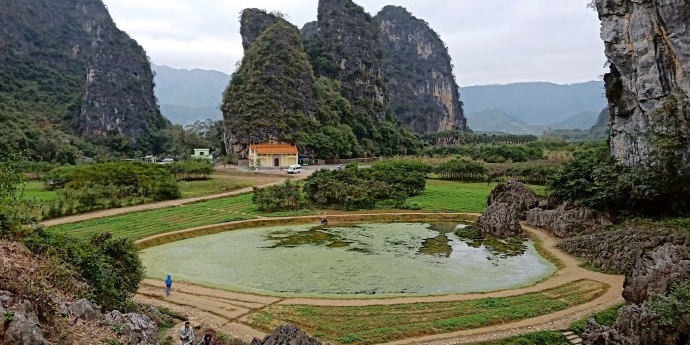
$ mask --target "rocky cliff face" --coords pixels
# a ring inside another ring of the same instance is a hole
[[[607,95],[609,102],[610,139],[612,152],[618,161],[632,166],[656,162],[664,149],[676,159],[688,162],[690,158],[690,146],[678,143],[690,138],[690,105],[688,98],[690,89],[690,0],[596,0],[595,4],[602,23],[601,36],[605,43],[605,50],[610,66],[610,72],[605,76]],[[675,144],[669,147],[669,139],[673,139]]]
[[[410,126],[420,133],[465,129],[466,122],[459,96],[458,86],[453,75],[451,61],[447,48],[436,32],[432,30],[426,22],[415,17],[404,8],[397,6],[386,6],[378,14],[376,18],[380,24],[385,72],[390,98],[394,113],[401,122]]]
[[[6,114],[13,112],[43,127],[58,127],[81,136],[97,136],[113,133],[127,136],[136,139],[153,127],[166,126],[166,121],[159,113],[153,91],[153,76],[144,50],[125,33],[117,29],[102,1],[73,0],[61,1],[40,0],[29,2],[22,1],[0,0],[0,75],[2,111]]]
[[[275,24],[283,19],[279,13],[270,13],[264,10],[253,8],[249,8],[242,11],[240,18],[240,32],[242,39],[242,46],[246,52],[249,48],[267,28]]]
[[[284,20],[279,20],[260,34],[254,43],[249,46],[239,67],[225,92],[222,107],[225,123],[224,141],[228,152],[234,152],[241,158],[245,158],[248,153],[248,144],[272,141],[281,141],[294,142],[296,132],[306,130],[309,119],[314,115],[315,100],[313,72],[305,51],[299,30]]]
[[[317,76],[324,76],[342,81],[342,94],[349,100],[359,100],[355,104],[363,118],[363,126],[368,126],[367,122],[372,123],[376,120],[386,119],[386,108],[388,103],[384,81],[384,70],[381,45],[379,38],[380,30],[377,21],[360,6],[349,0],[320,0],[318,6],[318,27],[317,36],[319,51],[314,54],[314,68]],[[374,116],[373,120],[365,118]]]

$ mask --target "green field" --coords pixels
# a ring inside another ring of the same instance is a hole
[[[494,183],[490,184],[484,183],[470,183],[429,179],[427,182],[425,192],[421,195],[415,196],[408,199],[408,204],[421,206],[421,210],[435,212],[483,212],[486,208],[486,204],[487,198],[491,191],[497,185]],[[545,194],[545,187],[541,186],[530,186],[537,194]]]
[[[42,182],[32,181],[26,184],[23,197],[26,199],[30,199],[35,198],[39,202],[46,202],[57,198],[57,192],[53,191],[46,191]]]
[[[175,207],[166,208],[127,214],[112,217],[96,219],[84,222],[67,224],[51,228],[52,232],[68,234],[72,236],[84,238],[103,232],[111,232],[115,238],[128,238],[136,240],[157,234],[207,225],[243,220],[254,219],[259,215],[272,217],[310,214],[310,211],[296,212],[286,212],[267,214],[262,214],[251,201],[252,194],[245,194],[237,196]]]
[[[485,298],[467,301],[428,303],[385,305],[362,307],[335,307],[292,305],[273,305],[248,317],[248,324],[254,328],[268,332],[281,324],[294,324],[299,326],[306,332],[320,339],[338,344],[365,344],[382,343],[419,336],[445,333],[506,323],[548,314],[588,302],[602,295],[609,288],[605,284],[587,280],[582,280],[539,292],[500,298]]]
[[[111,232],[116,238],[129,238],[135,240],[157,234],[207,225],[218,224],[226,222],[251,219],[261,216],[269,217],[307,215],[316,214],[315,210],[306,210],[291,212],[280,212],[267,214],[260,212],[251,200],[251,194],[246,194],[231,197],[164,209],[159,209],[92,220],[79,223],[68,224],[51,228],[51,231],[63,233],[82,238],[103,232]],[[423,211],[438,212],[482,212],[486,207],[486,199],[494,185],[488,187],[486,183],[470,183],[433,180],[428,180],[427,188],[424,194],[410,198],[408,204],[417,204]],[[537,192],[543,191],[543,188],[536,187]]]
[[[239,182],[232,179],[213,177],[212,179],[206,180],[186,182],[179,182],[179,187],[183,198],[189,198],[207,195],[218,194],[234,190],[252,186],[252,183]]]

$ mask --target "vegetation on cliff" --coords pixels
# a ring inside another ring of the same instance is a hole
[[[311,129],[310,121],[314,116],[314,79],[311,66],[304,51],[302,40],[298,29],[285,21],[281,21],[267,28],[249,48],[225,92],[222,108],[224,113],[226,129],[226,148],[232,148],[242,156],[246,156],[248,144],[273,140],[295,141],[297,132]]]
[[[451,60],[447,47],[436,32],[424,21],[415,17],[404,8],[397,6],[385,6],[375,18],[380,24],[383,58],[390,102],[394,113],[402,123],[411,127],[417,132],[422,133],[462,129],[466,128],[466,124],[457,83],[453,74]]]
[[[153,93],[153,76],[143,49],[123,32],[118,30],[101,1],[72,0],[59,2],[43,0],[31,3],[2,0],[0,4],[0,24],[5,29],[0,34],[3,47],[0,51],[0,152],[24,150],[34,159],[73,164],[80,151],[97,151],[91,142],[96,137],[99,144],[113,140],[126,140],[143,151],[160,149],[161,140],[159,130],[167,125],[167,121],[159,114]]]
[[[34,208],[36,204],[31,201],[24,201],[22,196],[25,180],[23,173],[25,160],[20,157],[0,157],[0,172],[2,179],[0,185],[0,239],[24,242],[30,250],[49,258],[59,267],[69,272],[74,272],[79,279],[87,283],[87,287],[81,291],[81,297],[86,297],[108,310],[117,309],[126,310],[131,302],[131,298],[136,291],[143,276],[143,267],[139,259],[138,251],[131,240],[126,239],[114,240],[107,232],[93,236],[89,242],[47,233],[43,228],[35,224]]]

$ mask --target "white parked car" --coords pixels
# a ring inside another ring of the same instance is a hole
[[[301,173],[301,166],[299,165],[290,165],[287,170],[287,174],[294,174]]]

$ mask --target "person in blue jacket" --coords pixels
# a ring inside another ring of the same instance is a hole
[[[170,296],[170,294],[172,283],[171,275],[168,275],[165,281],[166,287],[166,297],[169,296]]]

